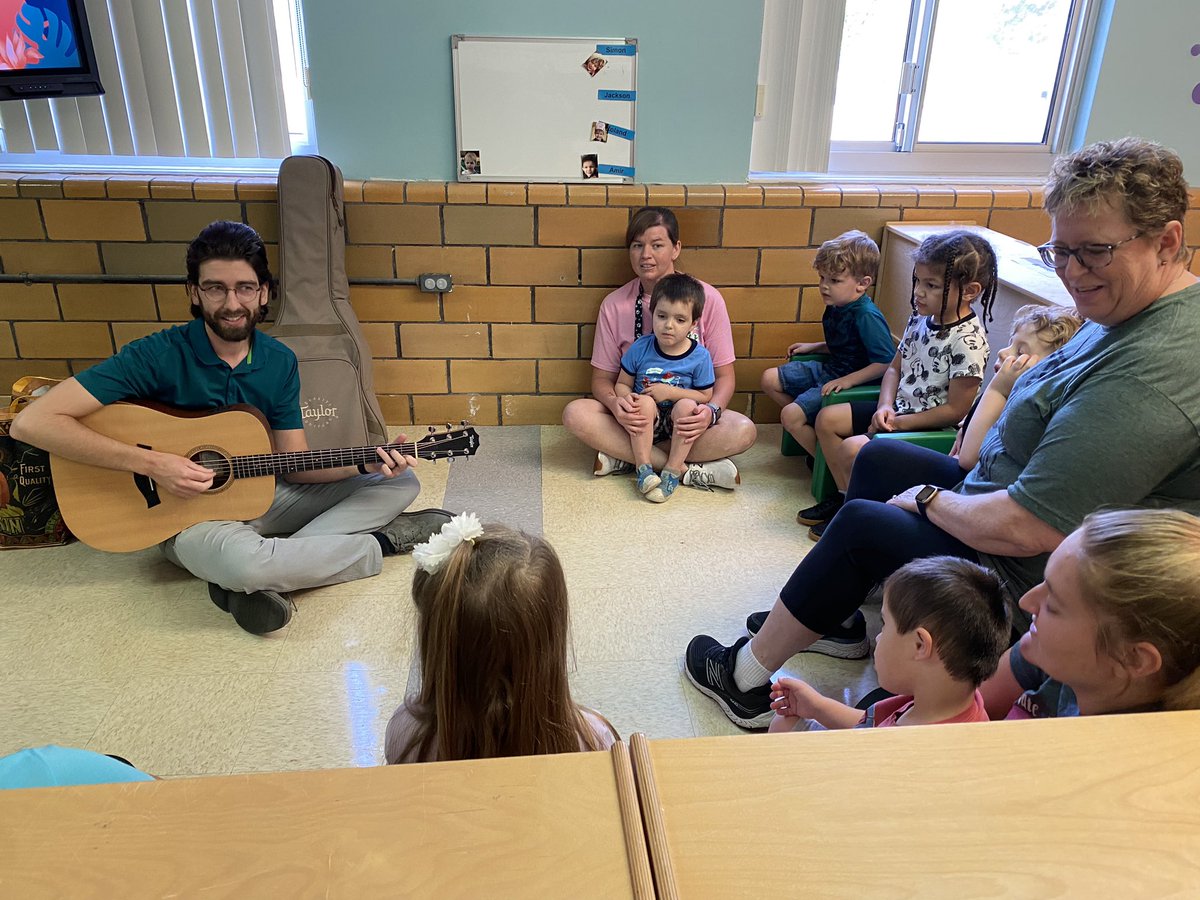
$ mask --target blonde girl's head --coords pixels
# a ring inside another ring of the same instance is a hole
[[[1014,315],[1011,328],[1012,336],[1016,336],[1019,330],[1024,329],[1037,338],[1045,347],[1048,352],[1059,349],[1069,341],[1083,324],[1083,317],[1073,308],[1055,307],[1036,304],[1029,304],[1019,308]]]
[[[1181,511],[1139,509],[1099,512],[1086,518],[1078,531],[1081,560],[1080,577],[1082,592],[1098,617],[1097,651],[1132,669],[1148,656],[1162,687],[1162,702],[1165,709],[1200,709],[1200,519]]]
[[[1067,343],[1083,324],[1083,319],[1075,309],[1028,304],[1016,310],[1012,323],[1009,345],[998,350],[994,370],[999,372],[1003,364],[1008,358],[1025,354],[1044,358]]]
[[[470,759],[578,751],[582,745],[596,750],[598,742],[570,697],[567,675],[568,633],[568,598],[562,566],[552,547],[542,538],[490,523],[479,537],[458,544],[434,573],[418,568],[411,588],[418,612],[418,638],[423,682],[417,698],[408,705],[418,725],[403,755],[419,759]]]
[[[940,322],[954,317],[955,310],[950,304],[952,294],[957,304],[978,295],[984,324],[990,321],[998,282],[996,254],[987,240],[967,230],[953,230],[932,235],[924,240],[915,251],[913,259],[915,266],[923,266],[941,275],[942,287]],[[914,296],[912,301],[914,313],[917,309],[915,294],[918,279],[914,270],[913,280]]]

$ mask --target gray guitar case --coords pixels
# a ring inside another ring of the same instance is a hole
[[[280,295],[275,323],[269,332],[296,352],[299,362],[302,414],[307,441],[312,449],[340,448],[387,442],[387,432],[373,385],[370,351],[350,302],[345,263],[345,213],[342,172],[332,162],[318,155],[288,156],[281,164],[278,179]]]

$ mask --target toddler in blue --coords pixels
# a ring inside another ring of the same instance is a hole
[[[623,355],[615,391],[618,397],[629,397],[637,406],[637,421],[624,425],[631,439],[639,492],[652,502],[665,502],[680,484],[688,451],[698,435],[688,439],[674,432],[672,424],[677,418],[693,414],[697,407],[711,400],[715,378],[711,355],[696,339],[692,332],[703,311],[705,300],[703,285],[689,276],[675,272],[659,280],[652,294],[650,308],[653,321],[653,332],[636,340]],[[670,438],[668,460],[660,473],[655,473],[651,464],[651,451],[654,444]]]

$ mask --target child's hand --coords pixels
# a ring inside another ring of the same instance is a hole
[[[797,342],[790,345],[787,351],[786,356],[790,357],[794,355],[802,355],[814,352],[815,344],[808,342]]]
[[[868,429],[868,435],[872,436],[877,433],[884,432],[888,433],[896,431],[896,412],[891,406],[879,409],[874,414]]]
[[[960,426],[957,431],[954,443],[948,455],[949,456],[957,459],[961,451],[965,429]]]
[[[790,677],[781,677],[771,685],[771,708],[780,716],[808,718],[815,718],[817,714],[816,704],[824,697],[804,681]]]
[[[655,382],[645,387],[642,392],[645,395],[650,397],[657,403],[678,399],[676,395],[676,388],[664,382]]]
[[[831,393],[834,393],[857,386],[847,377],[841,377],[827,382],[822,386],[821,391],[822,396],[827,396]]]
[[[1012,356],[1005,360],[989,384],[989,390],[994,390],[1007,399],[1015,382],[1020,375],[1040,362],[1040,357],[1032,354],[1023,354]]]

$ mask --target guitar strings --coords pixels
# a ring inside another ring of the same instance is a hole
[[[435,442],[430,446],[427,439],[422,442],[321,450],[298,451],[266,454],[257,454],[198,461],[199,465],[219,475],[227,475],[232,471],[234,475],[243,477],[270,474],[281,463],[295,462],[301,458],[316,461],[316,465],[299,467],[296,471],[331,468],[370,463],[380,461],[376,451],[381,447],[396,449],[403,455],[420,458],[433,458],[444,444],[453,442],[445,439]],[[457,453],[465,455],[465,451],[447,450],[440,455],[452,456]],[[427,454],[422,456],[423,447]]]
[[[299,461],[301,458],[319,463],[311,468],[330,468],[335,467],[324,463],[339,463],[346,466],[378,461],[377,446],[362,447],[328,450],[299,451],[264,454],[255,454],[199,461],[198,464],[217,473],[223,473],[233,469],[238,470]],[[412,444],[382,445],[393,446],[404,455],[422,458],[421,448]]]

